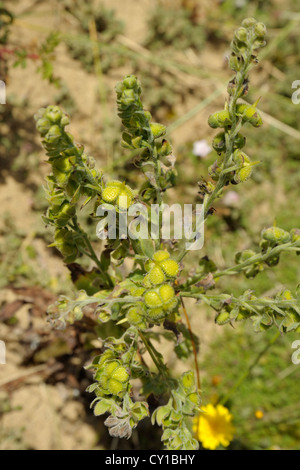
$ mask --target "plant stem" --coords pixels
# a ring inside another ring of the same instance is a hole
[[[108,284],[109,287],[113,288],[114,284],[111,278],[107,272],[103,271],[103,268],[92,246],[87,234],[85,233],[79,225],[76,218],[74,216],[73,221],[73,227],[75,231],[80,232],[81,235],[83,240],[84,240],[85,244],[89,251],[82,250],[83,254],[87,255],[88,256],[94,261],[98,268],[101,273],[106,280]]]
[[[197,387],[199,392],[201,390],[201,386],[200,373],[198,361],[197,356],[197,350],[193,336],[192,330],[188,315],[185,306],[182,296],[180,299],[184,314],[187,324],[189,333],[191,340],[193,351],[195,366],[197,382]]]
[[[237,101],[241,94],[242,87],[244,86],[244,82],[247,77],[251,63],[252,51],[252,47],[248,48],[242,69],[237,74],[236,84],[234,94],[229,97],[228,111],[231,119],[231,126],[225,127],[226,151],[223,164],[223,170],[221,173],[214,190],[212,192],[204,201],[204,218],[206,219],[213,202],[219,196],[227,181],[226,173],[224,173],[234,151],[234,144],[235,138],[241,127],[241,122],[237,118],[236,110],[237,105]]]
[[[155,349],[151,343],[151,341],[147,339],[145,335],[140,331],[139,330],[139,334],[145,346],[155,365],[158,370],[165,378],[168,382],[168,378],[164,369],[164,365],[162,365],[160,360],[159,359],[156,355],[156,353]]]
[[[215,279],[227,275],[233,275],[241,273],[244,269],[248,267],[257,263],[262,263],[284,251],[300,251],[300,241],[290,242],[283,244],[277,246],[269,250],[265,253],[259,253],[253,256],[247,260],[234,266],[225,269],[221,271],[217,271],[213,273]],[[201,274],[194,276],[188,281],[182,285],[182,288],[185,289],[201,280],[207,276],[207,273]]]

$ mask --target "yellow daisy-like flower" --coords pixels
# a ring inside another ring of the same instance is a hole
[[[215,450],[220,445],[227,447],[233,439],[234,429],[232,422],[233,417],[227,408],[219,404],[215,406],[209,404],[200,408],[204,411],[194,420],[193,430],[197,438],[205,449]]]

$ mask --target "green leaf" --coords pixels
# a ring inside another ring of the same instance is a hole
[[[99,416],[106,413],[110,409],[111,405],[108,401],[104,400],[102,400],[98,402],[94,408],[94,412],[95,416]]]

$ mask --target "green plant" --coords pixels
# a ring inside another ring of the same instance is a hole
[[[88,72],[94,72],[95,53],[95,49],[98,59],[101,64],[101,69],[103,73],[107,73],[109,69],[122,65],[124,61],[120,55],[116,53],[113,47],[116,37],[123,32],[124,26],[122,22],[116,18],[114,10],[104,8],[102,5],[95,7],[90,4],[83,4],[80,2],[65,2],[65,10],[78,20],[79,30],[77,35],[70,35],[66,36],[65,41],[71,55],[75,60],[79,60]],[[91,38],[91,23],[95,24],[95,38]],[[96,41],[95,48],[92,42],[92,41]]]
[[[151,115],[143,106],[141,99],[141,87],[137,78],[131,74],[116,86],[118,113],[124,127],[122,146],[139,155],[138,165],[145,176],[145,184],[134,190],[124,181],[107,181],[104,175],[95,168],[95,162],[64,128],[70,123],[68,115],[55,105],[41,110],[36,114],[37,128],[42,137],[52,170],[48,179],[47,199],[49,206],[44,221],[55,228],[54,243],[68,265],[87,256],[94,262],[93,281],[89,272],[84,273],[90,289],[82,289],[74,299],[63,296],[48,310],[54,325],[61,327],[82,319],[86,307],[93,307],[99,322],[109,322],[113,332],[115,325],[124,329],[121,337],[110,336],[103,339],[103,352],[92,361],[95,382],[87,389],[97,395],[93,403],[95,415],[110,414],[105,422],[112,436],[129,437],[139,422],[150,414],[147,399],[152,394],[160,400],[159,405],[152,414],[152,421],[163,427],[162,439],[168,449],[197,449],[199,444],[193,435],[191,418],[200,412],[201,387],[197,362],[197,342],[190,326],[184,302],[184,298],[193,298],[217,311],[215,320],[219,325],[251,318],[257,331],[265,330],[274,325],[282,332],[300,331],[300,294],[284,290],[271,297],[259,297],[250,289],[239,295],[223,293],[209,294],[209,290],[217,287],[217,282],[221,277],[242,274],[251,279],[264,269],[276,265],[283,252],[300,253],[300,229],[294,229],[288,232],[278,227],[268,227],[262,233],[260,247],[257,252],[246,250],[237,254],[235,265],[220,271],[206,256],[195,266],[192,277],[185,270],[184,259],[189,253],[185,240],[164,240],[162,234],[165,192],[176,185],[176,172],[170,143],[165,139],[166,129],[164,125],[152,121]],[[209,116],[209,126],[221,130],[212,140],[217,156],[215,163],[209,168],[210,180],[202,179],[200,189],[203,200],[204,223],[213,212],[213,205],[227,186],[243,183],[249,179],[255,164],[244,151],[245,139],[241,133],[244,125],[259,127],[263,123],[255,102],[254,106],[240,100],[247,95],[249,83],[249,71],[257,62],[257,50],[265,45],[266,27],[252,18],[247,18],[235,33],[231,46],[229,64],[235,75],[228,84],[228,97],[224,109]],[[179,358],[186,358],[193,353],[195,360],[196,380],[193,371],[187,371],[180,377],[174,377],[152,341],[172,331],[175,344],[174,349]],[[99,206],[105,210],[113,211],[115,219],[115,236],[109,236],[100,257],[79,220],[81,208],[93,202],[91,210],[98,221],[97,232],[101,238],[111,230],[109,219],[97,210]],[[133,220],[133,229],[124,237],[124,217],[130,215],[136,201],[142,217]],[[156,237],[136,237],[136,225],[156,228]],[[142,401],[133,400],[132,379],[139,379]],[[146,351],[158,371],[156,372],[148,365],[144,356]],[[184,314],[188,327],[185,332],[180,313]],[[181,333],[184,341],[177,345]],[[151,211],[153,203],[159,210]]]
[[[160,5],[155,7],[151,16],[148,22],[149,33],[146,42],[147,47],[154,49],[159,49],[162,45],[167,46],[173,46],[177,49],[183,50],[188,48],[192,48],[198,51],[202,50],[205,40],[205,34],[203,26],[199,22],[196,12],[187,8],[168,8],[162,5]]]

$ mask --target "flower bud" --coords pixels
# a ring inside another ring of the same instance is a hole
[[[264,39],[265,36],[267,32],[266,26],[261,22],[258,23],[257,22],[254,28],[254,33],[256,37],[260,39]]]
[[[166,259],[160,263],[160,265],[164,272],[168,277],[176,277],[179,271],[179,265],[175,260],[171,259]]]
[[[148,278],[152,285],[156,285],[161,284],[165,281],[165,275],[161,267],[157,266],[153,266],[148,275]]]
[[[155,252],[153,256],[153,260],[159,262],[163,261],[169,258],[170,258],[170,254],[165,250],[160,250],[156,252]]]
[[[248,164],[245,164],[241,169],[236,171],[234,177],[234,181],[237,183],[239,183],[247,181],[250,177],[252,173],[252,165]]]
[[[60,122],[60,121],[62,117],[62,113],[61,109],[57,106],[49,106],[46,111],[45,116],[51,122],[55,124]]]
[[[46,118],[44,117],[42,117],[36,121],[36,127],[39,133],[43,136],[45,136],[49,130],[51,126],[51,125],[50,121]]]
[[[290,241],[290,234],[284,230],[278,227],[272,226],[262,231],[262,237],[265,241],[266,240],[272,244],[282,244],[286,243]]]
[[[166,315],[163,309],[164,308],[158,307],[156,308],[152,308],[147,311],[147,318],[149,322],[157,323],[164,319]]]
[[[163,303],[157,291],[153,290],[150,290],[146,292],[144,296],[145,303],[148,308],[154,308],[161,307]]]
[[[220,153],[224,151],[225,151],[226,145],[225,132],[220,132],[222,133],[218,133],[214,138],[212,142],[212,146],[216,151]]]

